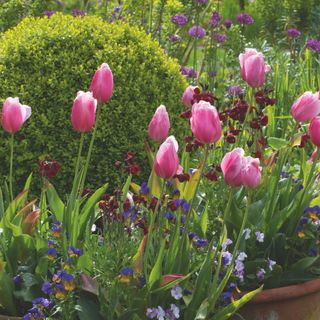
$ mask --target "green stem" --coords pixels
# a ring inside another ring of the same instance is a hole
[[[81,134],[79,146],[78,155],[75,169],[74,180],[75,180],[77,175],[79,174],[79,170],[81,157],[83,147],[84,139],[84,133],[82,132]]]
[[[152,240],[154,232],[154,226],[156,217],[158,212],[165,188],[166,180],[164,180],[162,184],[160,195],[155,208],[154,212],[151,212],[149,215],[150,223],[148,220],[148,232],[144,251],[145,253],[143,258],[144,262],[143,264],[144,266],[144,273],[147,279],[148,271],[149,262],[148,264],[149,257],[149,250]]]
[[[242,145],[242,141],[244,134],[245,128],[247,124],[250,112],[251,112],[252,106],[254,102],[253,98],[254,96],[254,89],[250,87],[249,86],[250,91],[249,89],[248,97],[249,105],[246,113],[245,118],[243,123],[241,133],[240,131],[239,141],[238,145],[240,146]]]
[[[10,162],[9,177],[9,181],[10,197],[11,203],[13,200],[13,166],[13,157],[14,139],[14,134],[11,134],[10,143]]]
[[[243,233],[247,220],[249,209],[249,208],[251,201],[251,191],[249,188],[248,193],[248,198],[244,216],[242,222],[241,226],[236,243],[234,247],[232,258],[231,262],[228,268],[224,277],[217,288],[213,288],[215,289],[212,297],[213,298],[208,300],[210,308],[209,310],[214,310],[217,300],[221,293],[224,289],[233,271],[234,263],[236,259],[237,255],[237,252],[240,246],[241,238],[242,240]],[[222,251],[221,254],[219,255],[222,255]]]
[[[98,126],[100,111],[101,108],[102,110],[103,105],[98,105],[96,119],[96,121],[92,135],[86,160],[83,174],[82,179],[80,184],[80,188],[79,192],[81,192],[81,190],[83,190],[86,178],[89,165],[92,153],[93,147],[94,142]]]
[[[209,145],[206,145],[205,148],[205,153],[203,163],[200,169],[201,170],[200,173],[199,178],[196,185],[195,192],[191,200],[190,204],[190,208],[188,213],[186,217],[186,221],[185,224],[186,228],[186,232],[188,232],[189,227],[189,223],[193,207],[194,203],[200,183],[201,180],[203,175],[204,169],[205,168],[209,153]]]
[[[153,0],[151,0],[150,8],[149,13],[149,33],[152,33],[152,23],[153,11],[153,7],[154,5]]]

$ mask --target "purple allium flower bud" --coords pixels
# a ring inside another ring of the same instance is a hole
[[[205,4],[209,1],[207,0],[194,0],[194,2],[201,4]]]
[[[237,16],[237,20],[240,24],[245,25],[249,25],[254,23],[254,19],[249,14],[245,13],[242,13]]]
[[[43,15],[48,17],[49,18],[56,13],[54,12],[56,11],[51,10],[47,10],[43,12]]]
[[[121,8],[120,6],[116,6],[115,8],[114,6],[114,12],[116,13],[120,12]]]
[[[214,41],[218,43],[223,43],[225,42],[227,37],[226,36],[225,34],[219,33],[214,33]]]
[[[223,23],[223,24],[227,29],[231,28],[231,27],[233,24],[232,20],[230,19],[226,19]]]
[[[176,15],[171,18],[171,22],[176,25],[183,26],[187,24],[188,22],[188,17],[183,14],[178,14]]]
[[[212,78],[216,76],[217,74],[218,73],[214,70],[213,70],[211,71],[210,71],[208,75],[210,76],[208,77],[212,77]]]
[[[190,37],[202,38],[206,36],[206,32],[205,29],[199,26],[194,26],[190,28],[188,32]]]
[[[314,39],[308,39],[306,43],[306,47],[310,50],[317,53],[320,53],[320,40]]]
[[[78,9],[73,9],[72,12],[73,17],[84,17],[86,14],[86,12],[82,10]]]
[[[294,28],[291,28],[287,30],[287,36],[291,38],[299,38],[301,36],[301,32],[298,30]]]
[[[188,78],[196,78],[197,76],[197,72],[192,68],[188,68],[184,66],[181,66],[181,71],[182,75],[184,75]]]
[[[242,96],[244,92],[242,88],[239,86],[230,86],[228,90],[228,94],[231,96]],[[250,234],[250,230],[249,228],[247,232],[249,232]],[[247,238],[247,233],[246,234],[246,240]],[[250,235],[249,236],[250,238]]]
[[[220,14],[216,11],[214,12],[213,12],[212,16],[209,22],[210,27],[215,28],[217,27],[221,19],[221,18]]]

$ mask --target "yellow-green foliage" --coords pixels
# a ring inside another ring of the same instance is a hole
[[[18,141],[15,151],[16,156],[15,169],[17,175],[23,180],[31,170],[35,171],[37,159],[47,156],[56,159],[62,163],[62,171],[56,179],[63,191],[70,186],[73,177],[74,163],[77,152],[79,135],[72,130],[70,119],[70,112],[72,104],[78,90],[87,91],[96,68],[103,62],[107,62],[113,71],[115,86],[114,94],[110,102],[104,106],[95,144],[91,166],[88,176],[90,184],[96,186],[108,181],[113,185],[119,181],[119,174],[114,167],[114,162],[122,157],[127,150],[136,151],[143,170],[148,171],[143,145],[143,141],[147,134],[148,124],[156,108],[161,104],[166,105],[170,115],[173,129],[178,128],[179,114],[181,109],[180,98],[186,84],[180,73],[179,65],[164,54],[163,50],[142,31],[135,27],[131,27],[124,23],[108,24],[96,17],[75,18],[60,14],[56,14],[50,18],[26,18],[15,28],[4,33],[0,39],[0,100],[4,100],[7,96],[19,96],[22,103],[32,106],[33,113],[21,132],[15,136]],[[2,165],[8,163],[8,136],[1,132],[0,147],[0,159]],[[5,167],[2,175],[8,171]],[[88,144],[89,134],[86,143]]]

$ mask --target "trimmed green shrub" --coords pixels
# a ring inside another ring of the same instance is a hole
[[[41,15],[48,6],[51,1],[49,0],[0,0],[0,31],[6,30],[10,27],[14,26],[20,22],[24,17],[29,16],[36,16]]]
[[[147,35],[136,27],[132,27],[123,22],[109,24],[96,17],[75,18],[57,13],[50,18],[26,18],[15,28],[4,33],[0,39],[0,97],[2,101],[8,96],[19,96],[21,103],[32,106],[33,114],[21,131],[16,136],[18,142],[15,148],[16,160],[15,169],[16,177],[20,177],[19,187],[29,172],[37,170],[36,160],[46,157],[53,158],[62,163],[62,171],[55,179],[62,191],[71,185],[80,135],[71,130],[70,113],[72,104],[78,90],[88,91],[92,76],[97,67],[103,62],[107,62],[113,71],[115,86],[114,95],[108,104],[104,106],[101,115],[88,177],[88,185],[97,186],[108,181],[112,186],[119,182],[120,173],[114,167],[115,160],[121,160],[126,151],[131,150],[136,153],[138,162],[146,172],[148,168],[143,143],[147,133],[148,124],[156,108],[161,104],[166,105],[171,117],[172,128],[179,128],[180,98],[186,84],[180,73],[180,66],[167,56],[159,46]],[[5,166],[8,162],[8,136],[2,132],[0,142],[0,160]],[[87,147],[92,134],[86,134]]]

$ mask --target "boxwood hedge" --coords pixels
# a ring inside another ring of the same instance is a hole
[[[32,171],[37,171],[37,160],[41,158],[54,158],[62,164],[62,171],[55,179],[60,188],[66,192],[72,181],[75,160],[80,136],[71,129],[70,112],[73,100],[78,90],[87,91],[96,68],[103,62],[107,62],[113,71],[115,86],[114,94],[110,102],[104,106],[100,121],[90,170],[88,174],[88,185],[97,186],[107,181],[114,185],[119,182],[119,175],[114,166],[115,161],[122,158],[126,151],[131,150],[137,154],[137,161],[143,169],[148,168],[143,145],[147,132],[148,124],[158,104],[165,104],[171,115],[172,128],[179,128],[180,98],[186,84],[180,73],[179,65],[165,54],[158,44],[139,28],[130,26],[124,22],[108,24],[97,17],[74,18],[68,15],[56,14],[49,18],[26,18],[19,25],[0,36],[0,98],[2,102],[7,96],[19,96],[21,103],[32,106],[33,114],[20,133],[16,134],[15,160],[14,169],[19,180],[17,188],[21,187],[23,179]],[[7,172],[8,154],[8,138],[5,132],[0,132],[0,160],[2,164],[3,173]],[[88,146],[90,133],[85,140]]]

